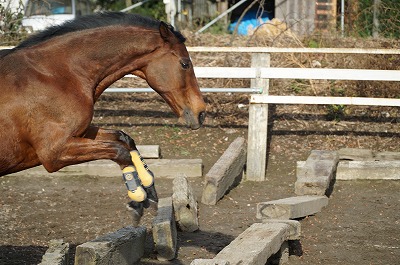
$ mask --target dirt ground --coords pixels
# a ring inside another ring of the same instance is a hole
[[[145,255],[140,264],[189,264],[195,258],[211,258],[253,223],[260,221],[255,218],[257,203],[270,200],[294,196],[296,161],[305,160],[312,149],[337,150],[344,147],[367,148],[377,151],[400,151],[400,110],[396,108],[355,107],[348,109],[349,114],[333,121],[327,118],[326,108],[320,107],[270,106],[270,118],[267,181],[259,183],[243,181],[214,206],[199,205],[200,230],[193,233],[178,232],[178,257],[170,262],[158,262],[152,246],[151,223],[155,212],[146,212],[141,224],[148,227],[148,237]],[[0,177],[0,264],[17,265],[39,263],[50,239],[63,239],[71,244],[72,254],[76,245],[131,224],[131,218],[125,206],[128,201],[125,188],[120,176],[105,178],[91,176],[69,177]],[[355,265],[376,264],[398,264],[400,257],[400,181],[336,181],[327,207],[319,213],[300,220],[302,226],[301,247],[302,253],[290,257],[289,264],[351,264]],[[237,94],[225,95],[205,94],[209,112],[204,128],[192,131],[176,123],[176,119],[166,105],[153,94],[105,94],[97,104],[94,123],[102,127],[123,129],[133,137],[137,144],[159,144],[164,158],[202,158],[205,174],[235,138],[241,136],[247,138],[248,108],[248,96]],[[155,178],[159,197],[170,197],[172,190],[170,180]],[[203,186],[202,179],[190,179],[199,201]]]

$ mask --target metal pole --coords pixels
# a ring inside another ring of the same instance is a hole
[[[230,8],[228,9],[213,20],[207,24],[194,34],[198,34],[202,32],[208,28],[223,17],[235,9],[242,4],[248,0],[241,0],[241,1],[237,3]]]
[[[254,93],[258,94],[262,93],[263,89],[262,87],[257,88],[256,87],[252,88],[200,88],[201,92],[206,93]],[[153,89],[149,88],[108,88],[104,91],[110,93],[146,93],[155,92]]]
[[[128,7],[124,9],[120,10],[120,12],[126,12],[139,6],[140,6],[145,3],[149,1],[150,0],[144,0],[140,2],[139,2]]]
[[[379,12],[380,0],[374,0],[373,9],[373,38],[378,38],[379,36]]]
[[[341,0],[341,34],[343,38],[344,36],[344,11],[345,5],[344,0]]]

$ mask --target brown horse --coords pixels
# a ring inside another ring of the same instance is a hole
[[[51,173],[66,166],[101,159],[109,159],[119,164],[135,208],[140,212],[146,199],[146,194],[133,194],[141,187],[148,193],[148,198],[157,201],[152,176],[145,164],[140,165],[140,159],[133,139],[122,131],[102,129],[91,125],[95,102],[109,85],[127,74],[134,74],[146,80],[150,87],[160,94],[178,116],[183,119],[193,129],[198,129],[205,119],[205,104],[200,92],[189,55],[184,44],[185,38],[166,23],[136,15],[113,12],[109,12],[83,17],[60,26],[52,27],[28,39],[15,48],[0,53],[0,176],[30,168],[41,164]],[[150,174],[143,177],[141,171],[144,167]]]

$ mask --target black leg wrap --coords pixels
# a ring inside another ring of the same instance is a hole
[[[148,200],[149,200],[153,203],[158,203],[158,197],[155,187],[154,183],[152,186],[148,187],[144,187],[145,192],[146,190]]]
[[[133,219],[133,224],[134,226],[138,226],[140,222],[140,220],[143,215],[143,209],[144,203],[142,202],[138,202],[132,201],[128,203],[127,208],[131,211]]]

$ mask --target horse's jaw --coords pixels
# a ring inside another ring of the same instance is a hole
[[[192,104],[196,107],[188,106],[190,104],[178,104],[176,98],[175,100],[174,94],[168,93],[160,93],[157,91],[166,102],[174,113],[179,117],[178,122],[182,124],[186,124],[186,125],[193,130],[199,129],[202,125],[205,119],[206,114],[205,110],[206,110],[204,102],[201,97],[200,104]]]

